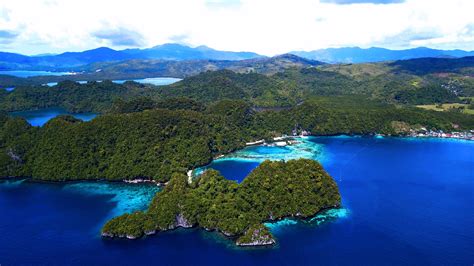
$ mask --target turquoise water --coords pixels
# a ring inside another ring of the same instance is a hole
[[[194,170],[193,175],[196,176],[200,175],[203,171],[209,168],[212,168],[221,172],[222,174],[230,179],[240,182],[246,177],[249,172],[265,160],[271,160],[275,161],[296,159],[301,158],[313,159],[322,162],[324,162],[329,159],[328,154],[324,152],[324,145],[320,145],[316,143],[312,142],[310,138],[297,138],[297,144],[283,147],[273,146],[252,146],[235,152],[231,154],[213,161],[210,165],[203,167]]]
[[[73,73],[69,72],[60,72],[40,71],[36,71],[18,70],[12,70],[8,71],[0,71],[0,75],[8,75],[25,78],[37,76],[55,76],[70,75]]]
[[[252,147],[215,162],[208,167],[220,166],[228,179],[245,176],[265,158],[293,158],[292,154],[310,155],[307,150],[315,150],[314,158],[319,158],[325,168],[337,181],[343,201],[343,208],[326,211],[307,221],[285,220],[267,225],[278,240],[276,247],[243,249],[232,246],[230,241],[217,234],[197,229],[171,231],[135,241],[101,239],[97,231],[108,218],[129,211],[144,208],[149,194],[125,185],[119,189],[111,189],[94,183],[44,184],[13,182],[0,183],[0,258],[2,265],[32,264],[81,265],[256,265],[472,265],[474,256],[474,142],[450,140],[355,137],[322,137],[309,139],[300,148]]]
[[[99,182],[80,182],[78,183],[73,183],[67,184],[62,187],[62,190],[68,193],[77,193],[85,196],[92,195],[101,195],[110,197],[109,202],[115,203],[115,207],[107,218],[107,220],[113,217],[126,213],[131,213],[137,210],[143,210],[147,209],[150,202],[154,195],[162,189],[154,184],[131,184],[121,183]]]
[[[61,108],[48,108],[44,109],[29,111],[10,112],[10,115],[14,117],[20,117],[24,118],[33,126],[42,126],[50,120],[60,115],[71,115],[76,118],[85,121],[89,121],[95,118],[98,115],[94,113],[70,113]]]

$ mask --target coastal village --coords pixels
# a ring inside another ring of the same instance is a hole
[[[442,130],[429,130],[424,127],[417,130],[410,129],[405,136],[407,137],[424,138],[439,138],[454,139],[467,140],[474,141],[474,130],[466,131],[445,132]],[[292,136],[284,135],[274,138],[269,142],[263,139],[252,142],[247,142],[245,146],[250,146],[263,145],[283,147],[289,145],[297,144],[299,142],[294,138],[302,137],[306,137],[311,136],[311,132],[303,130],[298,134],[294,130]],[[385,134],[375,134],[376,137],[385,137]]]
[[[469,140],[474,141],[474,130],[467,131],[451,132],[445,132],[441,130],[428,130],[424,127],[419,130],[410,130],[408,136],[412,137],[431,138],[447,138],[458,139]]]

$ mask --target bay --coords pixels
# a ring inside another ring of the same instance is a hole
[[[471,265],[474,257],[474,229],[474,142],[441,139],[374,138],[341,136],[337,137],[311,137],[294,146],[284,147],[250,147],[215,161],[207,167],[221,170],[227,178],[238,180],[267,158],[275,160],[303,157],[318,159],[338,183],[343,200],[343,208],[320,214],[311,221],[305,223],[289,220],[269,225],[278,242],[276,247],[246,249],[236,248],[227,240],[218,234],[196,229],[181,229],[134,241],[101,239],[98,231],[106,220],[118,214],[144,208],[144,204],[127,204],[131,202],[147,202],[146,193],[134,191],[133,185],[116,184],[124,191],[130,190],[135,192],[114,192],[114,189],[100,187],[88,188],[87,183],[63,184],[16,183],[11,181],[0,183],[0,263],[5,265],[18,264],[39,264],[100,265],[106,264],[135,265],[159,264],[164,265],[399,265]]]
[[[49,108],[45,109],[27,111],[12,112],[8,114],[14,117],[21,117],[26,119],[28,123],[29,123],[33,126],[42,126],[50,120],[60,115],[71,115],[76,118],[85,121],[89,121],[95,118],[98,115],[95,113],[71,113],[61,108]]]

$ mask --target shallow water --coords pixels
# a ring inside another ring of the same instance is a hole
[[[197,176],[207,169],[210,168],[220,171],[225,176],[229,179],[234,180],[240,183],[248,174],[252,170],[265,160],[271,160],[275,161],[296,159],[301,158],[313,159],[322,162],[326,160],[324,150],[324,146],[314,142],[309,138],[299,138],[297,144],[283,147],[275,146],[254,146],[248,147],[221,158],[214,160],[210,165],[203,167],[194,170],[193,175]]]
[[[139,203],[127,208],[129,202],[137,202],[131,198],[135,195],[142,199],[143,192],[126,192],[128,184],[117,192],[98,186],[79,183],[64,185],[17,183],[1,183],[0,188],[0,261],[1,265],[20,264],[64,264],[85,265],[113,264],[130,265],[169,264],[202,265],[417,265],[472,265],[474,254],[474,229],[474,142],[431,139],[413,139],[349,137],[326,137],[322,138],[309,138],[303,148],[290,153],[307,154],[307,149],[315,150],[325,168],[337,180],[343,200],[343,209],[325,212],[306,222],[287,220],[269,225],[278,242],[277,247],[244,249],[233,247],[230,241],[217,234],[196,229],[168,232],[136,241],[118,240],[103,240],[98,235],[98,230],[109,217],[144,206]],[[220,167],[228,178],[235,179],[251,171],[264,157],[259,157],[252,161],[248,155],[258,155],[257,149],[273,158],[292,158],[286,149],[266,149],[252,148],[210,165]],[[236,167],[231,162],[253,163],[244,167]]]
[[[48,108],[44,109],[29,111],[10,112],[10,115],[16,117],[22,117],[26,119],[28,123],[29,123],[33,126],[42,126],[50,120],[60,115],[71,115],[76,118],[85,121],[89,121],[95,118],[98,115],[94,113],[70,113],[61,108]]]

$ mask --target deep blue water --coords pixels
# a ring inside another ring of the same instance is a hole
[[[10,114],[11,116],[22,117],[26,119],[32,126],[42,126],[51,119],[56,117],[60,115],[67,115],[65,114],[71,115],[78,119],[85,121],[90,121],[98,115],[94,113],[77,113],[73,114],[68,112],[63,109],[59,108],[46,108],[48,109],[35,110],[31,111],[27,111],[11,112]]]
[[[259,165],[259,162],[245,161],[239,161],[224,160],[220,161],[214,162],[207,167],[203,167],[202,171],[210,168],[217,170],[224,176],[228,179],[236,181],[239,183],[244,180],[244,179],[253,169]]]
[[[127,194],[124,184],[116,193],[111,184],[107,189],[96,185],[92,190],[82,183],[66,189],[61,185],[41,184],[18,184],[4,183],[0,185],[0,264],[68,264],[95,265],[106,264],[137,265],[141,264],[230,265],[473,265],[474,258],[474,142],[428,139],[424,140],[388,138],[382,139],[359,137],[328,137],[324,138],[311,138],[296,148],[277,148],[273,154],[271,148],[264,149],[268,156],[277,159],[277,153],[287,158],[289,152],[308,157],[307,151],[311,150],[337,182],[339,186],[347,216],[329,220],[318,225],[302,223],[275,226],[271,229],[278,240],[278,246],[273,248],[243,249],[233,248],[228,241],[216,234],[194,229],[161,233],[156,236],[134,241],[122,240],[102,240],[98,235],[98,230],[105,220],[122,212],[143,208],[143,201],[150,199],[143,189],[130,188],[133,192]],[[220,168],[228,178],[238,179],[253,168],[261,158],[255,159],[255,147],[240,152],[235,155],[213,163],[210,167]],[[125,208],[127,202],[135,203]]]

